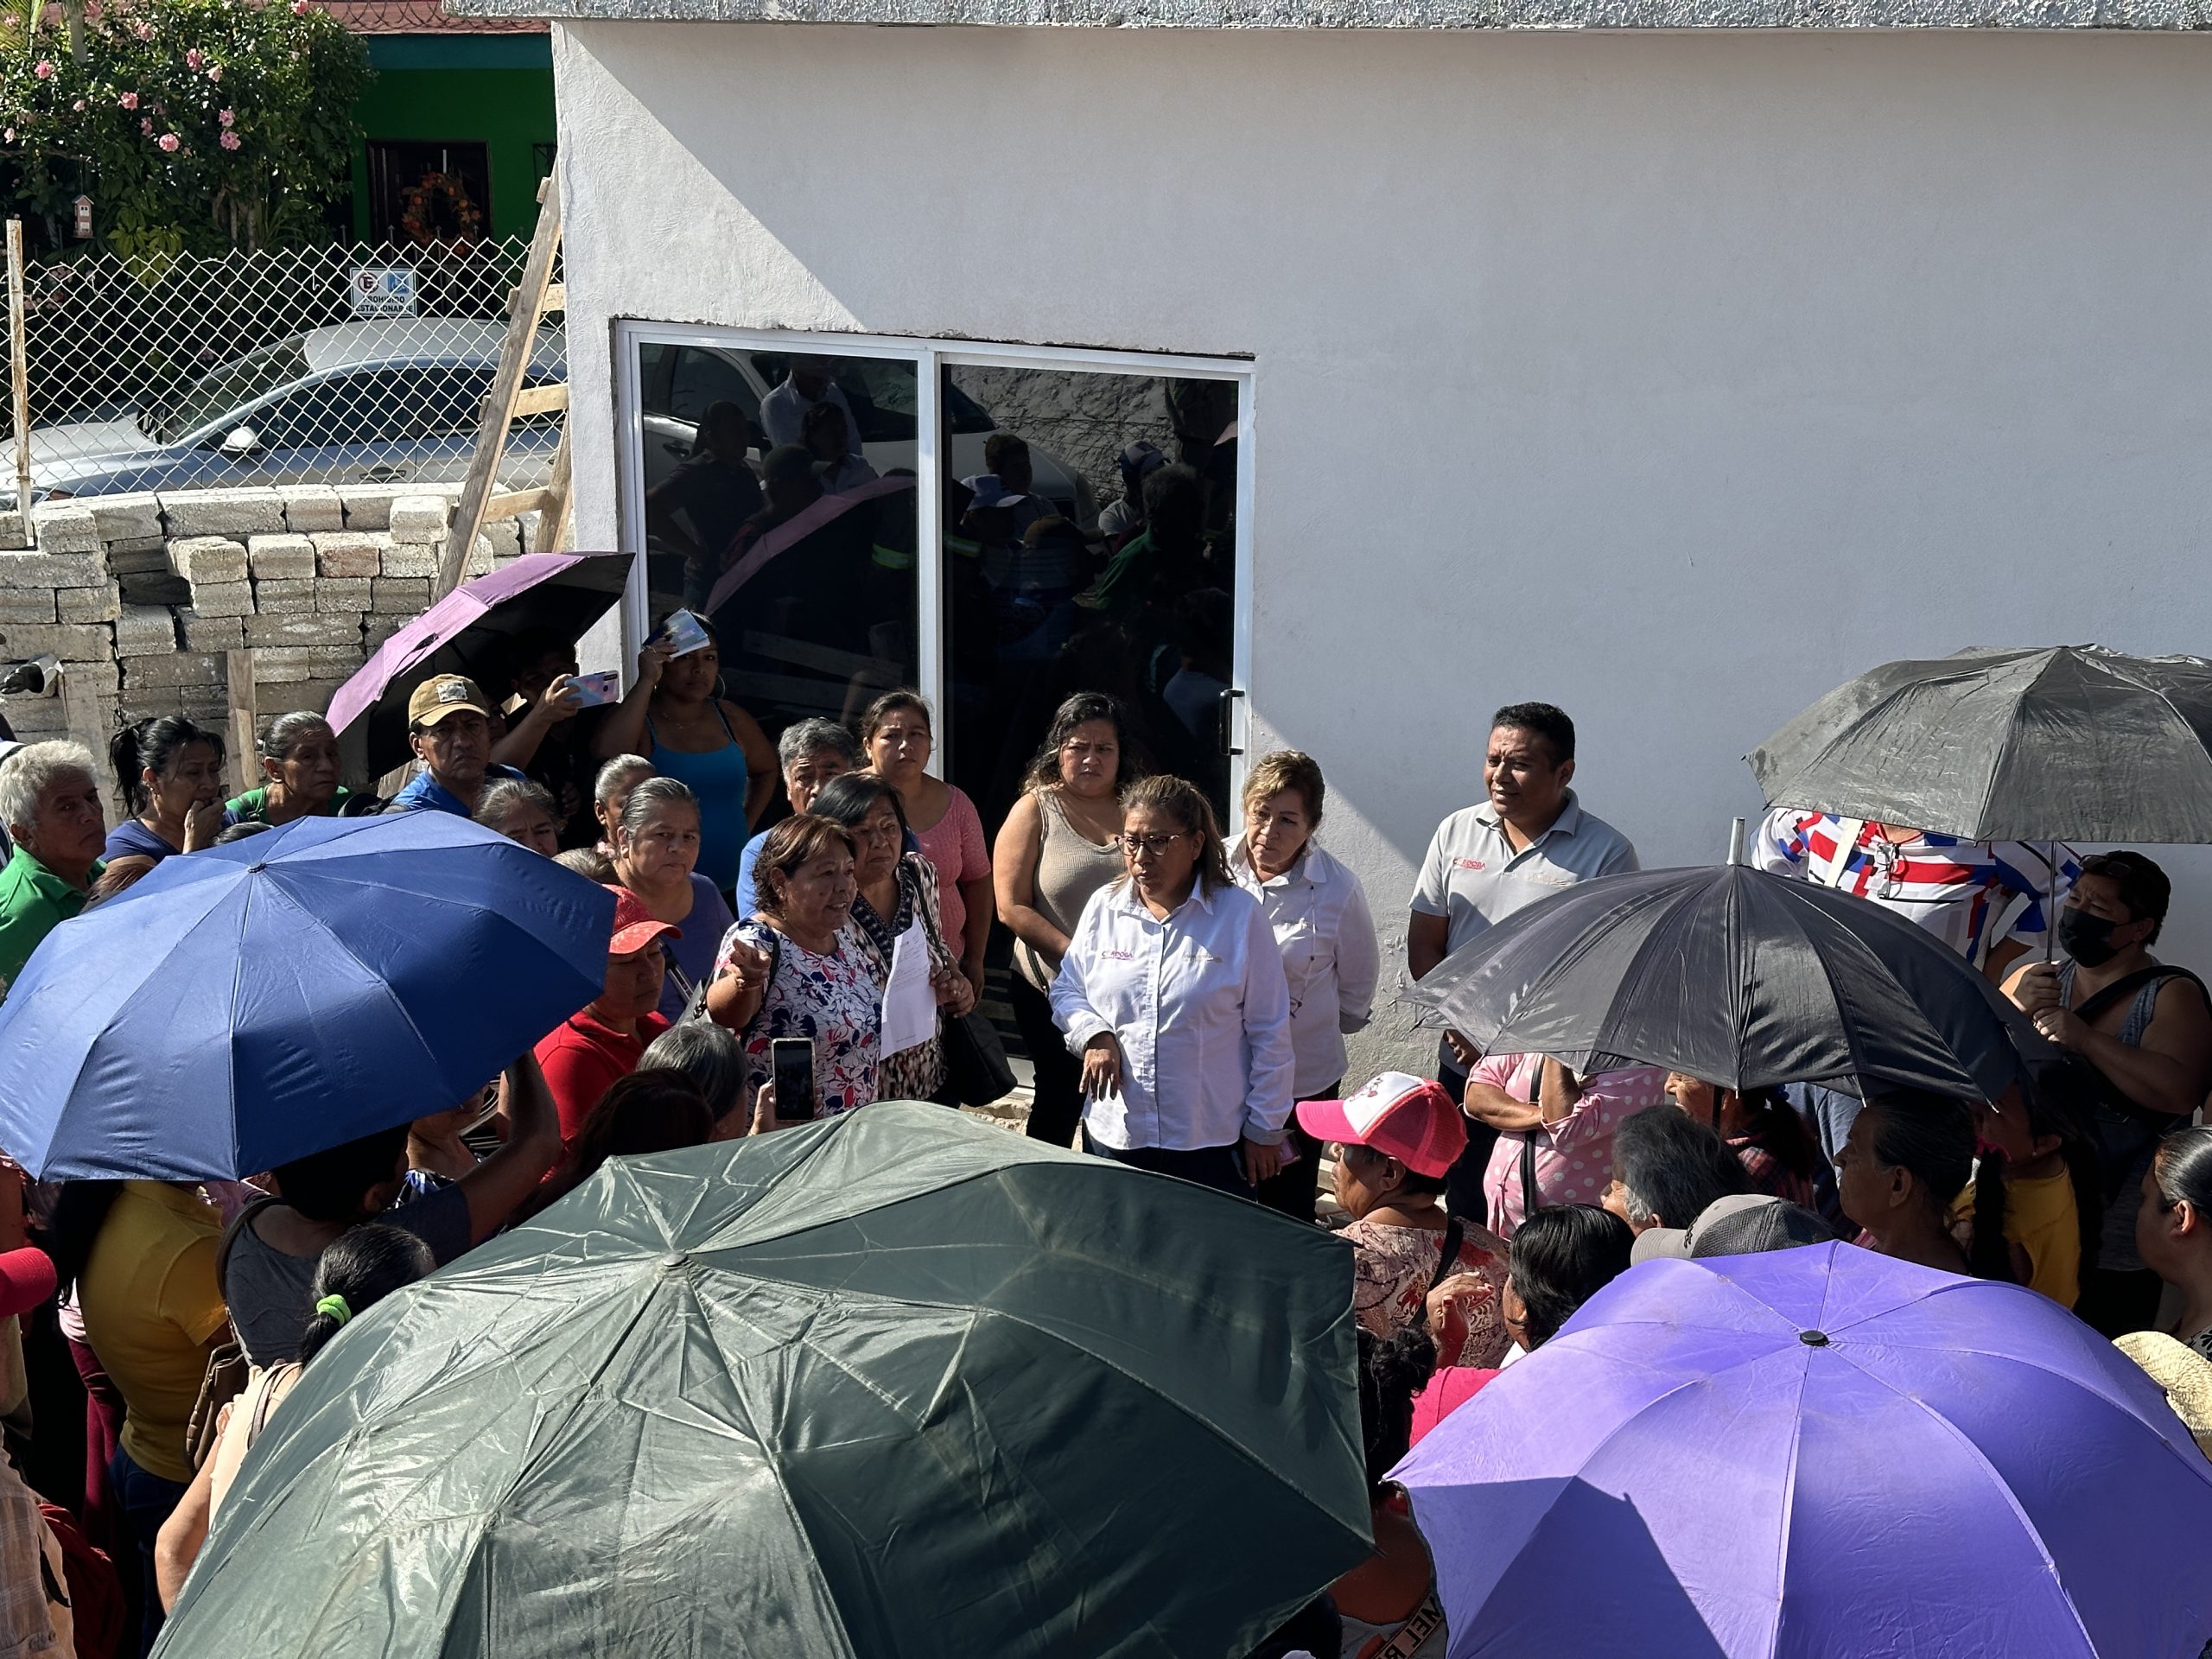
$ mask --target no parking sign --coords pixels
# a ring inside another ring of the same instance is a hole
[[[361,268],[353,271],[350,284],[352,315],[358,319],[411,317],[416,315],[416,271],[410,267]]]

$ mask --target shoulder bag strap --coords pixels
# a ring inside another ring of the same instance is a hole
[[[1439,1264],[1427,1287],[1433,1290],[1450,1275],[1464,1243],[1465,1224],[1457,1216],[1449,1217],[1441,1246]]]
[[[908,855],[918,861],[916,874],[918,891],[915,907],[924,927],[933,964],[940,968],[957,966],[943,938],[938,914],[940,886],[935,868],[925,855]]]
[[[2208,993],[2202,981],[2187,969],[2168,964],[2155,964],[2123,976],[2088,998],[2072,1010],[2078,1018],[2088,1024],[2147,985],[2172,979],[2186,979],[2196,986],[2201,995],[2207,995],[2208,1004],[2212,1004],[2212,993]]]
[[[1543,1062],[1540,1058],[1529,1085],[1529,1103],[1538,1108],[1540,1124],[1522,1133],[1519,1160],[1519,1170],[1522,1202],[1522,1221],[1526,1220],[1537,1209],[1536,1139],[1542,1132],[1540,1103]]]

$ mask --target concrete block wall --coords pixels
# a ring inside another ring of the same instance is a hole
[[[0,662],[52,655],[62,666],[57,695],[0,696],[0,709],[22,741],[69,735],[99,753],[117,727],[150,715],[181,713],[207,726],[227,728],[229,651],[253,652],[258,720],[303,707],[321,711],[373,650],[426,607],[459,486],[316,486],[140,494],[49,503],[32,510],[28,551],[0,551]],[[486,524],[465,568],[465,577],[486,573],[530,550],[537,525],[535,516]],[[233,764],[234,779],[251,776],[251,766]]]

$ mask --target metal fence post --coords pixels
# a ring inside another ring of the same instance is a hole
[[[26,339],[25,298],[22,222],[11,217],[6,223],[11,392],[16,478],[16,500],[22,543],[29,545],[31,476],[29,385]]]

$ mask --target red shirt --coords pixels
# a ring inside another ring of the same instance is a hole
[[[586,1008],[572,1016],[537,1044],[534,1052],[558,1111],[564,1147],[573,1143],[588,1115],[611,1084],[635,1069],[645,1046],[671,1026],[669,1019],[653,1011],[638,1016],[635,1035],[626,1035],[598,1021]]]

